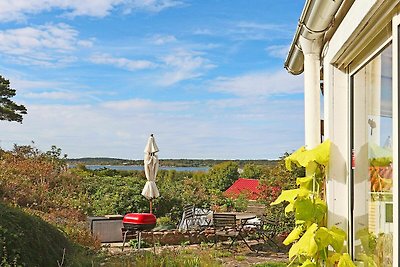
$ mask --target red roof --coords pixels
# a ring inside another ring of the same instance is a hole
[[[241,194],[245,194],[249,200],[257,200],[259,196],[260,191],[259,188],[259,180],[255,179],[251,179],[239,178],[234,184],[227,189],[224,193],[225,196],[230,197],[236,198]]]

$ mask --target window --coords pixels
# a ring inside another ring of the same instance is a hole
[[[364,266],[372,266],[366,262],[374,262],[379,266],[393,266],[393,254],[393,170],[392,166],[393,158],[392,142],[393,124],[392,89],[392,45],[390,44],[377,54],[374,58],[351,77],[352,111],[352,144],[354,160],[352,167],[352,194],[353,198],[352,221],[353,249],[355,260],[366,263]]]

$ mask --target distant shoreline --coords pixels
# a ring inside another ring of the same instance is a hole
[[[160,159],[160,165],[162,166],[174,168],[179,167],[207,167],[209,168],[217,164],[228,161],[232,161],[237,162],[239,166],[243,166],[247,164],[264,165],[275,165],[279,160],[268,160],[264,159],[256,160],[238,160],[240,159],[232,160],[226,160],[204,159]],[[66,162],[71,165],[77,165],[81,164],[86,165],[91,165],[114,166],[143,166],[143,159],[137,160],[133,160],[113,158],[107,158],[104,157],[100,158],[87,158],[67,159]]]
[[[122,171],[144,171],[144,169],[143,165],[85,165],[86,168],[90,170],[95,170],[108,169]],[[159,166],[159,170],[173,170],[178,171],[199,172],[207,172],[209,169],[209,167],[185,167],[165,166]],[[69,168],[73,168],[77,166],[72,164],[73,165],[69,165]]]

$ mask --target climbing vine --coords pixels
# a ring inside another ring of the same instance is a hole
[[[325,198],[325,191],[326,175],[328,170],[330,150],[330,141],[326,140],[314,149],[306,150],[303,146],[285,159],[286,169],[291,170],[294,165],[305,167],[306,171],[306,177],[297,178],[296,183],[298,187],[290,190],[283,190],[275,201],[270,205],[275,205],[284,202],[288,203],[285,209],[286,214],[294,212],[295,216],[295,227],[283,242],[286,245],[292,245],[289,251],[290,265],[298,265],[302,267],[336,266],[341,267],[355,267],[344,245],[346,238],[346,233],[341,229],[334,226],[330,228],[326,227],[327,206]]]

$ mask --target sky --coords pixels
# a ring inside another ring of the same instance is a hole
[[[305,1],[279,0],[78,0],[1,0],[0,5],[0,75],[9,80],[17,94],[12,100],[28,108],[22,123],[0,121],[0,147],[10,150],[14,144],[27,145],[32,143],[43,152],[55,145],[71,158],[88,157],[112,157],[128,159],[141,159],[149,135],[153,133],[159,149],[159,158],[226,159],[277,159],[287,152],[292,152],[304,144],[304,110],[303,77],[288,74],[283,65]]]

